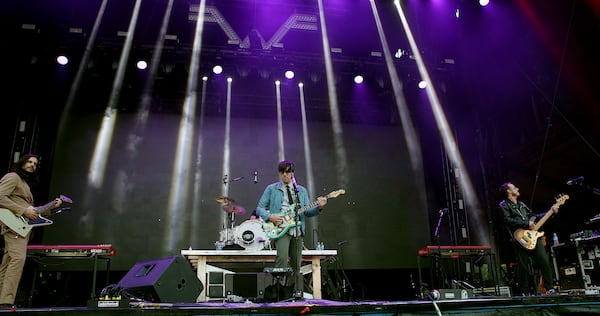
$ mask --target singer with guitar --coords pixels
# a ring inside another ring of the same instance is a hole
[[[28,154],[21,157],[18,161],[14,163],[10,172],[3,176],[0,180],[0,208],[4,208],[9,210],[17,216],[24,216],[30,220],[34,220],[38,218],[38,212],[33,205],[34,201],[31,191],[30,186],[37,184],[39,177],[39,159],[38,155]],[[18,287],[26,259],[27,249],[30,233],[24,236],[19,235],[3,223],[1,223],[1,234],[4,240],[4,245],[2,261],[0,265],[0,308],[11,308],[14,303]],[[58,207],[62,204],[62,199],[56,199],[49,209]]]
[[[259,201],[256,212],[265,222],[271,223],[276,226],[285,225],[286,221],[284,214],[294,212],[295,208],[303,207],[310,204],[309,198],[306,188],[295,183],[294,172],[294,165],[292,161],[285,160],[278,163],[279,181],[267,186]],[[295,273],[299,273],[296,270],[300,265],[302,246],[302,238],[305,226],[304,218],[318,215],[327,202],[326,197],[319,197],[316,204],[298,215],[301,225],[296,225],[277,238],[275,240],[276,254],[275,268],[287,268],[291,266]],[[296,283],[293,277],[288,282],[290,286]],[[291,259],[288,264],[288,257]],[[291,219],[295,218],[292,214]]]
[[[517,286],[522,295],[537,295],[534,282],[530,282],[530,261],[540,269],[544,287],[546,291],[541,295],[546,295],[555,294],[553,278],[548,255],[541,239],[543,233],[537,231],[541,225],[536,225],[536,216],[528,206],[523,202],[518,200],[520,196],[519,188],[512,183],[508,182],[500,185],[499,192],[503,199],[499,204],[499,209],[503,215],[505,225],[509,232],[516,255],[517,259]],[[560,204],[556,202],[545,215],[541,224],[549,217],[557,212]],[[533,236],[534,240],[527,240],[527,236]]]

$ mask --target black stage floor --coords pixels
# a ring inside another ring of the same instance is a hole
[[[549,296],[514,297],[488,297],[464,299],[435,301],[416,300],[410,301],[378,301],[344,302],[308,299],[297,301],[273,303],[254,303],[250,302],[232,303],[222,301],[201,303],[173,303],[132,302],[123,307],[107,307],[99,308],[77,307],[21,308],[0,310],[0,313],[10,312],[25,315],[55,314],[60,315],[100,315],[104,316],[119,315],[460,315],[600,315],[600,295],[555,295]]]

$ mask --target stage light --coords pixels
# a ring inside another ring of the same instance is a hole
[[[359,75],[357,75],[354,77],[354,81],[356,84],[360,84],[363,83],[364,79],[363,76]]]
[[[64,65],[68,64],[69,60],[68,59],[65,55],[59,55],[56,59],[56,60],[60,65]]]
[[[278,80],[275,81],[276,86],[279,86],[281,82]]]
[[[489,4],[489,0],[479,0],[479,4],[482,6],[487,6]]]
[[[202,79],[203,81],[207,81],[208,79],[208,77],[207,76],[203,76]]]
[[[232,82],[232,78],[230,77],[228,77],[227,80],[227,82],[231,83]]]
[[[285,77],[288,79],[293,79],[295,75],[293,71],[289,70],[285,72]]]
[[[418,83],[418,87],[421,89],[425,89],[427,86],[427,82],[423,80],[422,80]]]
[[[146,61],[141,60],[137,62],[136,65],[138,69],[143,70],[147,68],[147,66],[148,66]]]
[[[298,84],[299,87],[303,87],[305,85],[301,82],[299,83]]]
[[[218,65],[215,65],[213,68],[213,73],[217,74],[221,74],[223,71],[223,70],[222,66]]]

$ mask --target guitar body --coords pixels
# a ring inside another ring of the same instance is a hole
[[[279,226],[269,221],[263,223],[262,226],[263,229],[268,238],[272,240],[276,240],[280,238],[284,235],[291,229],[303,224],[301,221],[295,222],[295,205],[293,205],[288,213],[275,213],[271,215],[276,215],[282,218],[282,222]],[[335,198],[342,194],[345,194],[345,190],[341,189],[329,193],[326,197],[327,199],[331,198]],[[317,205],[318,205],[319,201],[315,201],[303,207],[296,212],[300,214]]]
[[[37,219],[31,220],[23,216],[18,216],[8,209],[0,208],[0,222],[1,222],[13,231],[22,237],[26,237],[29,233],[34,227],[50,225],[54,223],[40,214],[44,212],[53,208],[55,203],[56,202],[52,201],[42,206],[34,208],[38,214]],[[63,195],[60,195],[59,198],[64,202],[68,203],[72,203],[71,199]]]
[[[283,222],[278,226],[270,222],[264,222],[262,226],[264,231],[269,239],[275,240],[280,238],[284,235],[291,229],[296,227],[302,224],[301,220],[295,223],[293,213],[286,214],[273,214],[282,217]]]
[[[531,250],[535,249],[537,243],[537,239],[545,234],[543,233],[545,232],[534,231],[536,230],[517,229],[513,234],[513,236],[517,242],[518,241],[525,249]]]
[[[11,211],[7,209],[0,208],[0,222],[1,222],[22,237],[26,237],[32,229],[33,227],[50,225],[54,222],[41,216],[38,216],[38,219],[34,221],[30,221],[26,218],[22,216],[17,216]]]

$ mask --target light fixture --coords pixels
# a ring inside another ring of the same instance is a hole
[[[285,72],[285,77],[288,79],[293,79],[295,75],[293,71],[289,70]]]
[[[362,75],[356,75],[354,78],[354,82],[357,84],[359,84],[363,83],[364,79]]]
[[[223,70],[222,66],[218,65],[215,65],[213,68],[213,73],[217,74],[221,74],[223,71]]]
[[[59,65],[64,65],[68,64],[69,60],[65,55],[59,55],[56,59],[57,63],[61,64]]]

